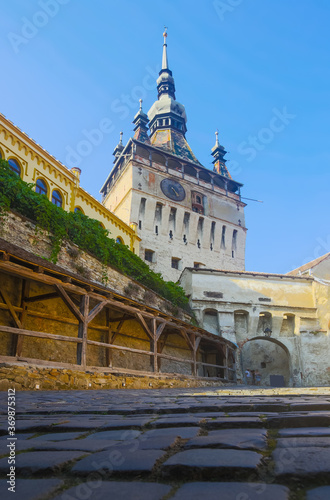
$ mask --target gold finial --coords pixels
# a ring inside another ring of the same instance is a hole
[[[168,35],[167,34],[167,29],[168,29],[165,25],[164,27],[164,31],[163,35],[164,39],[164,43],[166,43],[166,39]]]

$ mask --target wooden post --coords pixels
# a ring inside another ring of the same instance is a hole
[[[77,364],[82,365],[82,369],[86,369],[87,340],[88,325],[89,303],[89,295],[83,295],[81,299],[80,312],[84,318],[79,320],[78,333],[78,338],[82,338],[82,343],[77,345]]]
[[[226,343],[225,352],[225,364],[224,362],[225,370],[224,377],[228,382],[228,346]]]
[[[153,351],[153,364],[152,368],[154,373],[158,373],[158,356],[157,358],[158,350],[157,331],[157,322],[155,318],[152,321],[152,326],[153,340],[150,341],[150,351]]]
[[[106,343],[112,344],[112,334],[110,322],[110,312],[108,308],[106,310],[106,326],[108,327],[108,331],[106,335]],[[108,367],[112,368],[113,361],[112,350],[112,349],[107,348],[106,351],[106,367]]]
[[[196,335],[194,335],[193,344],[194,348],[193,353],[193,376],[197,377],[197,352],[200,344],[201,338],[202,337],[196,337]]]
[[[23,280],[22,283],[21,306],[23,310],[20,316],[21,327],[24,329],[26,324],[27,312],[28,304],[27,300],[29,296],[30,286],[30,281],[26,280]],[[15,355],[19,358],[22,354],[23,341],[24,337],[22,336],[17,336],[16,349]]]

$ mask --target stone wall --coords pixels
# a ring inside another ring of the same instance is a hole
[[[207,387],[211,386],[218,387],[224,385],[218,379],[208,380],[184,376],[172,375],[167,376],[163,375],[133,374],[101,372],[86,372],[78,370],[60,368],[56,367],[41,367],[36,365],[22,366],[18,363],[0,363],[0,391],[7,391],[9,387],[18,390],[61,390],[84,389],[151,389],[184,387]]]

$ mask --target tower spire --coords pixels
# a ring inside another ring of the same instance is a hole
[[[164,29],[163,38],[164,36],[163,50],[162,65],[162,69],[164,70],[168,69],[168,65],[167,50],[167,29],[168,29],[165,25]]]

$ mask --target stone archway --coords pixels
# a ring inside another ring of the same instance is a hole
[[[273,338],[257,336],[245,342],[241,349],[240,355],[243,373],[244,373],[246,369],[257,370],[261,373],[261,385],[266,386],[270,386],[270,375],[279,375],[283,376],[285,386],[292,386],[291,367],[291,358],[288,348],[282,343],[276,339]]]

